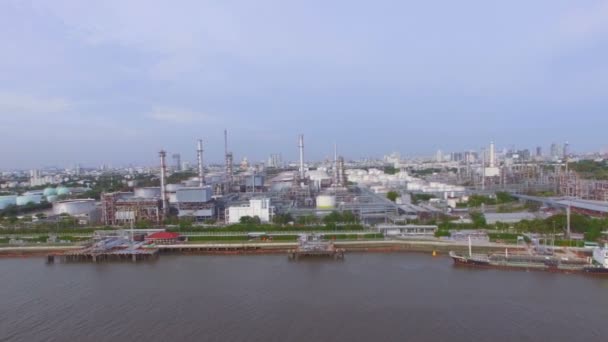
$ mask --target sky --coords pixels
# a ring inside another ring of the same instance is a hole
[[[3,147],[0,169],[52,166],[154,164],[160,149],[182,154],[182,160],[195,160],[196,139],[205,141],[205,159],[211,162],[223,160],[223,128],[229,130],[229,148],[237,159],[264,160],[272,153],[281,153],[284,159],[297,160],[297,136],[304,133],[307,160],[333,156],[333,142],[347,159],[378,156],[395,151],[408,156],[481,148],[492,140],[500,147],[531,148],[569,141],[573,151],[596,151],[608,145],[608,1],[516,0],[499,2],[483,0],[445,1],[269,0],[165,1],[143,0],[65,1],[2,0],[0,6],[0,143]]]

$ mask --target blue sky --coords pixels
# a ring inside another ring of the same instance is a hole
[[[527,148],[569,140],[574,151],[597,150],[608,145],[608,1],[388,1],[298,0],[219,1],[43,1],[7,0],[0,2],[0,141],[4,147],[0,169],[49,165],[150,164],[156,162],[156,153],[161,147],[194,161],[195,140],[200,137],[206,142],[206,160],[221,161],[224,127],[230,131],[230,146],[238,160],[244,156],[257,161],[279,152],[287,159],[297,159],[297,134],[305,133],[307,157],[316,159],[332,155],[334,140],[347,159],[398,151],[405,155],[432,155],[435,150],[452,151],[478,148],[493,139],[500,146]]]

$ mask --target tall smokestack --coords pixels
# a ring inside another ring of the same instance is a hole
[[[202,139],[199,139],[198,141],[197,156],[198,162],[198,166],[199,186],[202,188],[205,184],[204,172],[203,167],[203,143]]]
[[[338,167],[337,149],[337,145],[335,142],[334,144],[334,154],[333,173],[333,182],[334,186],[338,186],[338,176],[339,178]]]
[[[342,187],[346,187],[347,185],[347,178],[345,173],[344,158],[341,156],[338,161],[338,185]]]
[[[224,131],[225,154],[225,170],[227,178],[228,183],[232,185],[232,178],[233,172],[232,168],[233,162],[233,158],[232,153],[228,152],[228,134],[226,128]]]
[[[167,217],[169,213],[169,209],[168,205],[166,189],[166,153],[163,149],[159,152],[160,160],[160,178],[161,196],[163,212],[164,217]]]
[[[489,167],[491,168],[495,167],[495,149],[494,142],[492,142],[490,143],[489,160]]]
[[[299,167],[300,178],[302,181],[305,177],[304,164],[304,136],[301,134],[299,137],[299,156],[300,160]]]
[[[227,129],[225,129],[224,131],[224,135],[225,151],[225,155],[229,154],[228,153],[228,142],[227,133]]]

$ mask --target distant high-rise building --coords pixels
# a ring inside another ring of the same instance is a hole
[[[191,169],[191,165],[190,162],[186,161],[183,161],[181,164],[181,170],[184,171],[189,171]]]
[[[531,156],[530,150],[528,149],[523,149],[525,150],[521,150],[517,151],[518,156],[521,161],[526,161],[530,160]]]
[[[172,159],[173,157],[175,171],[182,171],[181,156],[179,153],[176,153],[172,155]]]
[[[558,159],[562,157],[563,155],[563,149],[561,145],[554,143],[552,143],[550,149],[550,154],[551,158],[556,159]]]
[[[267,164],[268,167],[276,168],[281,167],[282,162],[280,154],[271,154],[268,159]]]
[[[541,146],[537,146],[536,149],[536,157],[542,157],[542,148]]]
[[[437,150],[435,160],[436,158],[436,162],[442,162],[443,160],[443,154],[441,150]]]

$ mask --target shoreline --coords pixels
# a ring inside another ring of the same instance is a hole
[[[263,254],[277,254],[286,253],[298,245],[294,242],[268,242],[262,243],[257,242],[253,243],[210,243],[167,245],[156,245],[161,254],[202,255],[240,255]],[[460,252],[468,252],[468,245],[463,243],[411,240],[361,240],[359,241],[335,241],[335,247],[345,249],[346,253],[353,252],[385,253],[408,252],[434,253],[438,255],[448,255],[449,251]],[[16,258],[45,256],[49,254],[59,254],[83,248],[77,245],[68,246],[20,246],[0,247],[0,258]],[[527,246],[522,246],[503,244],[488,243],[474,246],[477,253],[502,253],[506,249],[515,253],[527,251]],[[556,248],[557,252],[567,250],[581,252],[590,252],[579,248]]]

